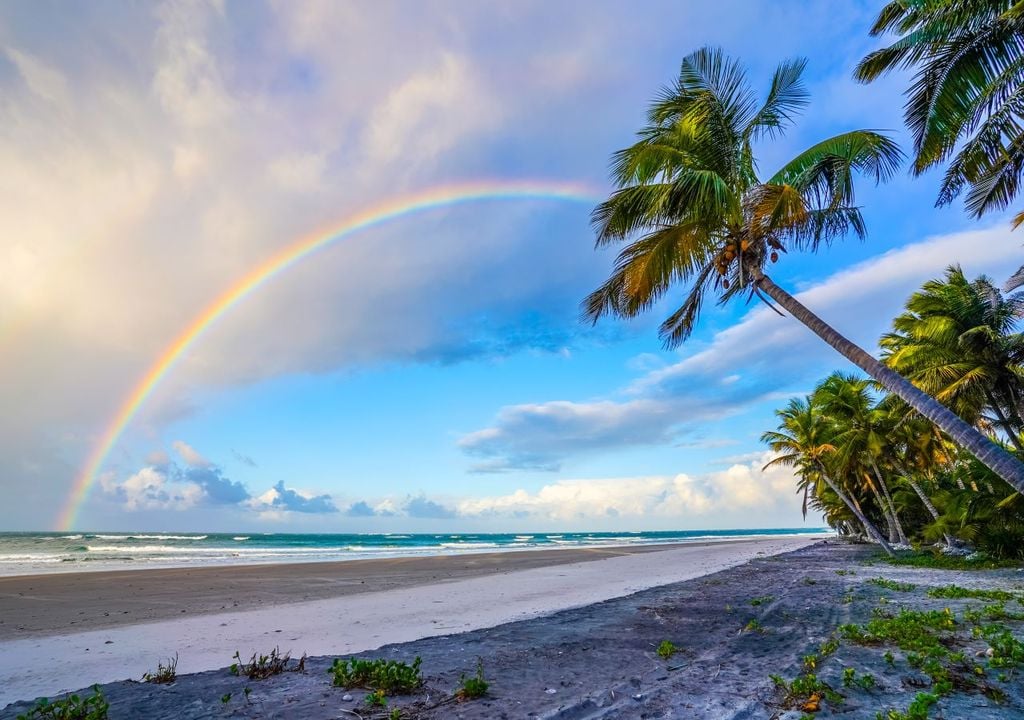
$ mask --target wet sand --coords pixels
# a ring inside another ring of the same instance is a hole
[[[680,548],[679,544],[592,548],[574,548],[441,556],[356,560],[350,561],[89,572],[0,577],[0,640],[51,636],[175,618],[247,610],[276,605],[411,588],[417,586],[660,551]],[[684,547],[696,548],[755,540],[688,543]]]

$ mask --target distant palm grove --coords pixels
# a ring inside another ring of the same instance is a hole
[[[810,101],[802,80],[804,60],[782,62],[761,98],[751,88],[741,64],[714,48],[702,48],[683,59],[679,79],[653,102],[636,142],[613,156],[614,193],[593,212],[598,246],[625,242],[609,278],[583,302],[583,317],[595,322],[607,314],[630,318],[652,308],[677,284],[685,287],[682,301],[660,326],[665,346],[674,347],[690,337],[705,301],[758,300],[798,320],[867,375],[839,371],[822,380],[808,397],[795,398],[777,412],[778,427],[763,434],[778,464],[794,468],[805,511],[818,510],[837,531],[878,543],[887,551],[915,544],[1024,560],[1024,337],[1017,329],[1024,313],[1024,269],[1008,268],[1005,279],[969,278],[955,265],[913,294],[880,342],[880,358],[853,344],[770,278],[766,270],[789,252],[814,252],[848,236],[865,237],[867,230],[853,194],[857,176],[883,183],[902,167],[906,154],[887,134],[859,129],[821,140],[766,177],[759,176],[753,145],[780,137]],[[869,33],[894,39],[859,62],[854,73],[859,82],[870,82],[893,70],[911,71],[904,116],[913,140],[909,162],[915,175],[938,165],[946,167],[937,205],[963,198],[967,211],[977,217],[1009,207],[1017,198],[1024,166],[1024,3],[1007,0],[895,0],[883,8]],[[1024,223],[1024,209],[1014,217],[1014,227]]]

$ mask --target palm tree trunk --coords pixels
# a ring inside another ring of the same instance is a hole
[[[995,414],[1003,431],[1018,452],[1024,455],[1024,446],[1018,433],[1003,411],[999,403],[991,393],[986,392],[987,399]]]
[[[758,268],[752,268],[751,273],[754,284],[841,354],[867,373],[884,387],[905,401],[919,413],[933,422],[958,444],[973,454],[983,463],[1017,490],[1024,493],[1024,464],[975,429],[946,407],[841,335],[790,294],[778,286]]]
[[[890,509],[874,482],[870,478],[866,474],[867,484],[872,493],[885,522],[889,542],[894,544],[898,542],[899,538],[896,532],[896,526]]]
[[[878,530],[862,512],[825,472],[823,468],[820,468],[821,475],[830,488],[851,511],[864,527],[871,537],[875,539],[889,556],[895,556],[891,548]]]
[[[905,533],[890,493],[877,465],[872,458],[870,463],[875,476],[882,490],[895,526],[900,543],[904,545],[910,545],[909,541]]]
[[[926,509],[937,523],[940,519],[940,515],[928,496],[923,491],[911,474],[904,472],[904,477],[922,502]],[[954,543],[953,539],[943,530],[943,537],[947,547],[953,547]]]

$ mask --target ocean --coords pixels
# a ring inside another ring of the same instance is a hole
[[[787,535],[813,535],[831,532],[826,528],[777,528],[767,529],[628,532],[487,534],[319,534],[103,532],[61,533],[36,532],[0,533],[0,576],[104,570],[207,566],[214,565],[303,562],[475,553],[493,551],[523,551],[546,548],[672,543]]]

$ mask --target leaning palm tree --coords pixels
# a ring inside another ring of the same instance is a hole
[[[630,318],[652,307],[676,282],[689,284],[681,306],[663,322],[660,333],[668,346],[676,346],[691,335],[708,294],[724,302],[738,296],[771,298],[847,358],[940,427],[1013,485],[1024,490],[1024,466],[942,405],[845,338],[770,279],[764,268],[787,250],[815,251],[846,234],[865,235],[865,224],[855,201],[853,179],[856,172],[881,183],[897,170],[903,155],[892,139],[870,130],[858,130],[827,138],[796,156],[766,180],[759,179],[752,143],[780,135],[809,99],[801,79],[805,60],[784,62],[775,72],[765,101],[759,104],[740,65],[718,50],[704,48],[683,59],[679,80],[651,105],[648,123],[636,143],[614,155],[613,172],[618,189],[594,211],[598,247],[627,240],[609,279],[583,302],[583,315],[594,323],[607,313]]]
[[[806,516],[807,494],[813,492],[818,483],[824,483],[860,522],[867,535],[881,545],[888,554],[892,555],[892,551],[885,539],[863,511],[850,492],[844,490],[827,469],[826,463],[836,450],[829,437],[830,430],[811,398],[802,399],[793,398],[784,409],[775,412],[779,420],[778,430],[762,433],[762,439],[777,455],[764,468],[780,465],[794,468],[800,477],[800,486],[805,491],[804,512]]]

